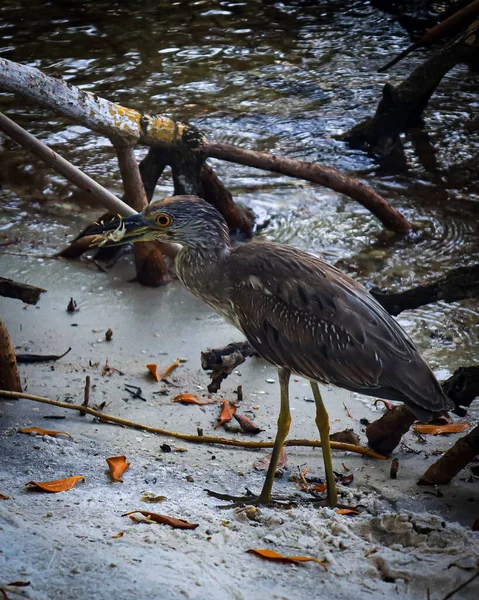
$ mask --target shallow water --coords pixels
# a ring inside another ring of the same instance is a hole
[[[178,2],[156,1],[128,2],[29,2],[28,15],[20,2],[6,0],[0,8],[1,56],[53,73],[58,72],[71,83],[138,110],[164,113],[195,124],[214,140],[330,165],[363,179],[415,222],[420,229],[412,238],[396,240],[384,235],[378,222],[357,203],[321,187],[229,163],[211,161],[236,199],[253,207],[259,222],[269,221],[262,234],[322,255],[369,285],[394,290],[433,280],[455,266],[478,262],[479,196],[477,154],[479,147],[477,76],[460,65],[445,77],[425,112],[426,135],[420,140],[404,139],[405,163],[386,167],[331,137],[372,114],[385,81],[399,82],[426,57],[421,51],[410,56],[387,74],[377,74],[376,69],[411,42],[406,32],[390,17],[364,2],[316,1],[277,2],[255,0]],[[62,247],[69,236],[74,234],[99,211],[72,201],[72,187],[21,150],[2,152],[0,234],[8,240],[20,236],[22,245],[3,248],[5,252],[20,250],[40,255]],[[109,141],[44,109],[8,94],[0,94],[0,108],[111,190],[120,194],[121,186],[115,157]],[[451,304],[440,303],[401,315],[400,321],[417,340],[433,367],[441,367],[443,374],[478,361],[477,326],[479,315],[476,301]],[[34,268],[50,269],[48,261],[26,260],[21,279],[34,279]],[[166,178],[157,189],[158,197],[171,193],[171,182]]]

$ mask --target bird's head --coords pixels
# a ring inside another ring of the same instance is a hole
[[[151,203],[140,213],[123,218],[116,218],[108,223],[103,223],[86,231],[86,235],[102,235],[93,245],[111,246],[141,241],[157,241],[178,243],[185,246],[194,247],[211,247],[213,243],[225,244],[229,245],[229,234],[227,225],[221,214],[210,204],[197,196],[175,196]]]

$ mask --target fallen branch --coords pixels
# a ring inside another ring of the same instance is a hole
[[[46,292],[45,289],[14,281],[6,278],[0,277],[0,296],[18,299],[28,304],[37,304],[41,294]]]
[[[274,448],[274,442],[265,442],[247,441],[209,436],[203,436],[184,434],[133,422],[122,418],[109,415],[97,410],[81,405],[71,404],[29,394],[3,390],[0,389],[0,395],[9,398],[21,398],[80,412],[92,415],[102,422],[115,423],[126,427],[143,430],[152,433],[175,438],[194,443],[218,444],[248,448]],[[353,452],[371,458],[386,460],[385,457],[368,448],[351,444],[335,442],[330,442],[331,448],[339,450]],[[285,441],[285,446],[321,447],[321,440],[294,439]]]
[[[402,292],[389,294],[380,291],[372,290],[370,292],[376,299],[390,314],[395,316],[406,310],[414,309],[421,306],[442,300],[448,302],[453,302],[455,301],[479,296],[479,265],[474,265],[469,267],[461,267],[454,270],[432,283],[424,285],[420,285]]]
[[[407,432],[416,419],[414,415],[406,405],[395,406],[389,410],[381,417],[367,426],[366,431],[369,446],[376,451],[388,456],[396,447],[400,443],[402,435]]]
[[[411,231],[412,225],[401,213],[391,206],[380,196],[370,188],[356,179],[347,176],[332,168],[313,163],[274,156],[270,154],[245,150],[232,145],[205,142],[203,148],[207,156],[287,175],[295,178],[307,180],[324,186],[346,195],[357,201],[379,219],[385,227],[398,233],[403,234]]]
[[[437,461],[429,467],[418,482],[418,485],[432,485],[449,483],[461,470],[479,454],[479,424],[469,433],[460,439]]]
[[[213,394],[219,390],[222,382],[239,365],[246,361],[247,358],[258,354],[253,348],[250,343],[246,342],[235,342],[221,348],[213,349],[209,349],[201,352],[201,365],[204,370],[211,370],[210,377],[212,381],[208,386],[208,391]]]

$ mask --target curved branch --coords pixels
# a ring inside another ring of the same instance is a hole
[[[245,150],[229,144],[213,143],[206,142],[203,149],[208,156],[286,175],[300,179],[304,179],[324,186],[346,195],[357,201],[375,215],[383,224],[387,228],[401,234],[409,232],[413,227],[407,219],[373,190],[356,179],[351,178],[332,168],[313,163],[279,157],[266,153]]]

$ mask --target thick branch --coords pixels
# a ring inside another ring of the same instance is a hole
[[[475,21],[469,28],[444,47],[428,60],[415,69],[400,85],[394,86],[387,82],[383,89],[383,95],[378,105],[375,115],[358,124],[337,138],[348,142],[352,147],[363,149],[375,154],[386,155],[394,149],[400,133],[411,127],[416,126],[432,94],[446,73],[460,62],[466,60],[478,50],[479,44],[479,21]]]
[[[387,228],[401,234],[407,233],[412,227],[408,220],[370,188],[356,179],[351,178],[332,168],[322,166],[318,164],[278,157],[270,154],[245,150],[228,144],[210,143],[205,143],[204,149],[208,156],[257,168],[271,171],[317,183],[353,198],[375,215],[383,224]]]
[[[41,294],[47,291],[45,289],[14,281],[13,280],[0,277],[0,296],[18,299],[28,304],[37,304]]]
[[[388,312],[393,315],[397,315],[405,310],[414,309],[421,306],[442,300],[450,302],[479,296],[479,265],[474,265],[470,267],[461,267],[452,271],[445,276],[429,284],[417,286],[402,292],[389,294],[371,289],[371,293]]]

